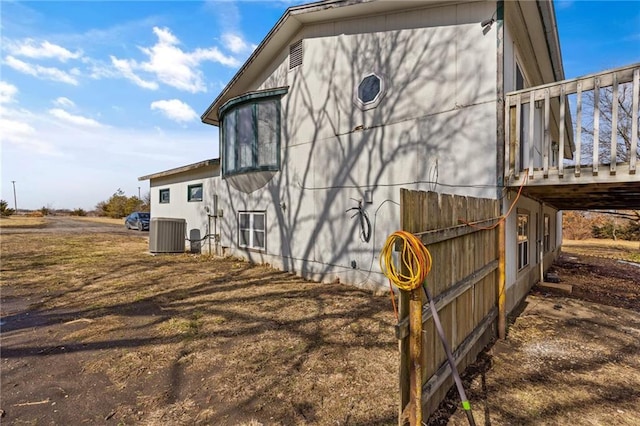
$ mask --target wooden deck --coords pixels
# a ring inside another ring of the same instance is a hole
[[[505,187],[517,187],[524,185],[523,194],[562,209],[607,209],[640,208],[640,173],[638,169],[638,111],[640,84],[640,63],[592,75],[512,92],[505,96]]]

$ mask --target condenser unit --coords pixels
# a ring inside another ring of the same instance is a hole
[[[186,220],[177,218],[152,218],[150,222],[149,241],[149,251],[152,253],[178,253],[184,252],[185,248],[186,224]]]

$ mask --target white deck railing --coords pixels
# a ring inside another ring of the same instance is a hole
[[[640,63],[592,75],[534,87],[509,93],[505,97],[505,185],[515,184],[521,173],[527,170],[529,181],[548,184],[553,180],[557,183],[575,183],[584,170],[583,180],[587,183],[589,170],[593,176],[606,172],[615,181],[638,180],[636,174],[638,159],[638,112],[640,81]]]

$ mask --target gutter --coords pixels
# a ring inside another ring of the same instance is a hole
[[[545,38],[556,81],[561,81],[565,79],[560,46],[558,35],[558,30],[554,7],[551,0],[544,0],[536,2],[541,17],[545,33]]]

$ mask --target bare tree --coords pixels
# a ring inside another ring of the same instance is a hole
[[[613,87],[600,88],[598,95],[599,121],[598,146],[598,157],[603,165],[611,162],[611,138],[612,130],[616,132],[616,163],[629,161],[631,154],[632,122],[632,82],[619,85],[617,99],[614,99]],[[594,117],[592,113],[583,115],[582,131],[586,139],[582,145],[581,152],[582,158],[589,159],[593,156]],[[595,109],[596,99],[595,90],[585,92],[584,100],[587,111]],[[613,123],[613,106],[617,102],[617,121]]]

